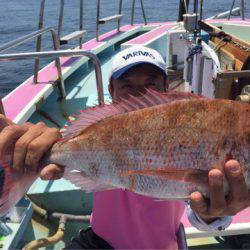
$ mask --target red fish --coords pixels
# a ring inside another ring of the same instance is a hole
[[[98,191],[117,188],[128,189],[136,193],[160,199],[187,199],[192,191],[199,191],[208,196],[208,172],[213,168],[219,168],[222,172],[225,161],[233,158],[238,160],[243,170],[248,188],[250,188],[250,105],[228,100],[202,98],[196,95],[172,91],[162,94],[148,89],[142,97],[132,97],[128,100],[123,99],[119,102],[101,107],[97,107],[82,111],[76,120],[67,128],[63,139],[55,144],[45,159],[47,163],[53,163],[65,166],[65,177],[77,186],[87,191]],[[4,213],[19,200],[39,174],[26,173],[19,179],[14,179],[11,167],[3,166],[2,187],[0,202],[0,214]],[[225,192],[228,190],[225,180]]]

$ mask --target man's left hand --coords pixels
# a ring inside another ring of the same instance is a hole
[[[205,221],[209,223],[219,217],[229,216],[233,216],[244,209],[250,206],[250,193],[247,189],[247,186],[243,175],[242,170],[238,162],[234,160],[229,160],[225,165],[224,169],[224,173],[228,182],[229,186],[229,193],[226,197],[223,190],[223,179],[224,175],[220,170],[216,169],[211,170],[208,175],[209,183],[210,199],[208,200],[205,199],[200,192],[195,192],[190,195],[190,205],[193,210]]]

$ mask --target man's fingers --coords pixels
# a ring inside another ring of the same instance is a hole
[[[225,165],[225,174],[227,178],[229,184],[230,192],[230,200],[228,206],[228,210],[233,214],[246,207],[247,207],[248,199],[248,193],[247,186],[245,182],[245,179],[239,164],[238,162],[234,160],[229,160]]]
[[[0,154],[1,160],[6,160],[3,158],[10,156],[11,153],[11,159],[12,157],[11,150],[14,146],[15,142],[25,133],[27,132],[28,128],[28,126],[24,125],[22,126],[14,125],[10,125],[6,127],[5,127],[0,134]]]
[[[225,198],[225,196],[223,188],[223,175],[221,171],[217,169],[214,169],[209,172],[209,181],[210,199],[210,203],[209,214],[215,217],[218,217],[222,215],[225,210],[227,206]]]
[[[54,164],[51,164],[42,169],[41,173],[40,174],[40,178],[44,180],[52,180],[59,179],[63,177],[64,169],[65,168]]]
[[[2,114],[0,114],[0,133],[3,129],[4,128],[7,126],[15,124],[9,119]]]
[[[61,136],[60,132],[57,129],[53,128],[48,128],[45,132],[30,143],[28,147],[26,156],[25,160],[25,164],[30,167],[31,167],[32,170],[36,171],[38,166],[39,162],[44,155],[50,148]]]
[[[207,212],[208,208],[207,203],[203,197],[201,193],[197,192],[195,192],[190,195],[190,205],[191,207],[197,214],[206,215],[208,211]]]
[[[13,158],[13,167],[16,171],[21,172],[22,172],[24,168],[25,158],[27,150],[28,147],[30,143],[44,132],[47,128],[43,123],[38,123],[35,125],[31,126],[27,132],[21,137],[19,138],[15,144],[15,146]]]

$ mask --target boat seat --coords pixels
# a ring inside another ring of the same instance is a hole
[[[86,30],[78,30],[80,31],[75,31],[65,36],[60,39],[60,45],[68,44],[69,41],[77,39],[82,37],[86,34]]]
[[[99,20],[99,24],[104,24],[108,22],[116,20],[120,20],[123,16],[122,14],[118,14],[116,15],[110,16],[100,19]]]

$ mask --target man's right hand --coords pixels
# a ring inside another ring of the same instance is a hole
[[[48,128],[42,121],[36,124],[26,123],[22,125],[17,125],[3,115],[0,115],[0,159],[4,160],[8,159],[8,162],[13,168],[16,172],[21,173],[23,172],[25,168],[32,171],[37,171],[40,161],[44,155],[61,136],[59,130],[55,128]],[[64,168],[60,166],[54,164],[50,164],[50,165],[43,167],[40,176],[43,180],[59,179],[63,176]]]

